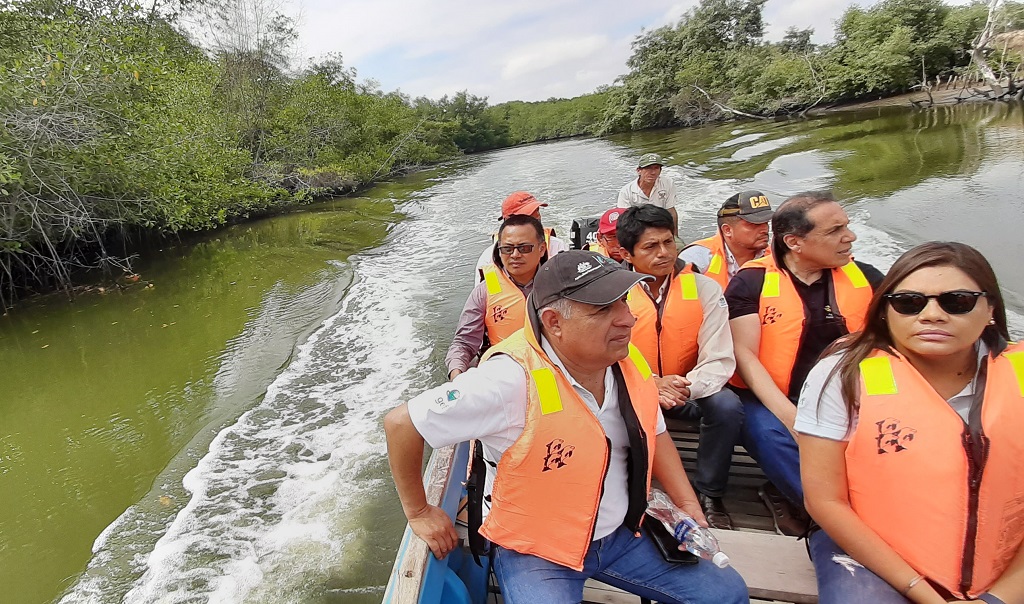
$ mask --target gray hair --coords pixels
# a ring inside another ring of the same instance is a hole
[[[561,317],[565,319],[570,319],[572,315],[574,305],[572,301],[567,298],[558,298],[542,308],[538,313],[538,317],[546,310],[550,309],[558,312]]]

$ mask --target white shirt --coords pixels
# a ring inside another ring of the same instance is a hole
[[[840,353],[831,355],[818,362],[810,371],[801,390],[795,426],[797,432],[839,441],[848,441],[857,425],[857,416],[853,418],[852,424],[848,419],[846,407],[842,394],[839,376],[834,376],[826,385],[825,381],[837,365],[842,355]],[[977,378],[977,369],[975,375],[961,392],[946,401],[967,423],[971,405],[973,401]],[[987,346],[982,342],[978,343],[978,369],[984,361],[988,353]]]
[[[648,204],[667,209],[676,206],[676,190],[675,185],[671,178],[663,174],[657,178],[649,196],[641,190],[636,179],[629,182],[618,192],[617,207],[624,208]]]
[[[495,243],[493,243],[483,250],[478,260],[474,274],[474,283],[479,283],[483,280],[481,275],[484,268],[493,263],[493,251]],[[557,237],[553,236],[549,238],[547,254],[549,259],[559,253],[569,250],[569,246],[564,241]]]
[[[524,428],[528,402],[526,373],[520,365],[506,355],[497,355],[461,374],[451,382],[426,391],[409,401],[408,408],[414,426],[432,448],[437,448],[479,438],[484,445],[484,458],[496,463],[504,453],[520,436]],[[610,368],[605,371],[605,397],[602,405],[568,373],[546,339],[542,338],[541,344],[544,351],[599,421],[613,446],[604,484],[604,494],[600,503],[593,539],[597,540],[610,534],[622,524],[628,507],[627,469],[628,435],[621,415],[613,373]],[[492,491],[496,470],[487,463],[486,494]],[[659,406],[656,432],[660,434],[667,429]]]

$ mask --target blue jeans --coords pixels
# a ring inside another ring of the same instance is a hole
[[[823,530],[817,530],[809,537],[809,545],[812,561],[815,569],[819,594],[819,604],[857,604],[867,602],[875,604],[905,604],[909,601],[887,582],[849,557]]]
[[[727,387],[719,392],[672,409],[665,412],[666,417],[700,420],[700,430],[698,442],[696,470],[694,477],[694,486],[697,491],[712,497],[723,497],[726,489],[734,446],[740,443],[744,418],[744,411],[742,403],[736,393]]]
[[[796,442],[787,428],[769,409],[762,404],[750,390],[738,388],[734,389],[742,402],[745,416],[743,424],[743,440],[746,449],[759,465],[766,476],[791,502],[803,508],[803,492],[800,477],[799,452]]]
[[[578,571],[535,557],[497,546],[494,559],[494,569],[506,604],[576,604],[582,601],[585,580],[592,578],[642,597],[668,604],[741,604],[749,601],[746,585],[738,573],[730,567],[720,569],[703,559],[694,565],[680,565],[667,562],[644,532],[639,539],[623,525],[611,534],[592,543],[585,558],[583,571]]]

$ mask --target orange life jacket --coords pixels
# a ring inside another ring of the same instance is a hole
[[[632,330],[631,343],[638,348],[650,365],[657,368],[658,375],[686,375],[696,365],[698,356],[698,334],[704,318],[703,309],[698,296],[697,278],[692,265],[688,265],[673,277],[659,308],[639,282],[633,286],[627,296],[627,303],[637,320]]]
[[[789,272],[778,268],[773,256],[765,256],[744,264],[740,271],[750,268],[761,268],[765,270],[764,280],[760,297],[759,317],[761,324],[761,331],[758,358],[782,393],[789,395],[791,376],[797,358],[806,320],[803,302],[793,283]],[[842,317],[848,332],[860,331],[863,327],[866,312],[873,292],[869,283],[860,268],[852,260],[845,265],[831,270],[832,296],[837,308],[832,309],[834,315]],[[729,382],[743,389],[747,387],[737,372]]]
[[[701,273],[713,279],[721,286],[724,291],[729,281],[727,254],[725,248],[725,244],[720,231],[717,231],[714,235],[694,242],[684,247],[684,250],[693,246],[699,246],[708,249],[712,255],[709,266]]]
[[[683,248],[684,250],[690,247],[697,246],[703,247],[709,250],[712,255],[711,260],[707,268],[701,273],[713,279],[725,290],[728,284],[730,277],[728,270],[728,257],[723,237],[721,231],[717,231],[714,235],[691,243]],[[765,250],[764,256],[770,255],[771,249],[770,247]]]
[[[492,263],[483,269],[485,286],[487,290],[487,296],[484,322],[489,342],[493,345],[503,340],[524,326],[526,314],[526,303],[525,297],[517,285],[499,268]]]
[[[993,360],[989,355],[979,435],[973,435],[961,418],[904,357],[878,351],[860,363],[862,381],[858,423],[846,450],[847,478],[851,504],[857,515],[886,541],[915,570],[961,598],[974,597],[986,591],[1002,575],[1024,541],[1024,387],[1024,346],[1016,343]],[[973,462],[969,450],[980,438],[983,463]]]
[[[610,452],[603,427],[598,419],[544,352],[529,321],[526,328],[493,347],[484,356],[484,360],[495,354],[507,354],[523,368],[528,377],[528,407],[523,433],[505,452],[498,463],[491,498],[491,509],[480,529],[480,534],[502,547],[541,558],[577,570],[582,570],[585,556],[591,543],[600,503]],[[620,410],[625,421],[632,451],[630,473],[629,491],[629,506],[624,525],[638,532],[646,505],[654,456],[658,410],[658,392],[649,367],[639,352],[631,345],[629,355],[617,364],[629,395],[630,404],[620,398]]]

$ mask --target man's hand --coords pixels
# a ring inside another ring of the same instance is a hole
[[[458,545],[458,537],[452,521],[442,509],[436,506],[428,505],[414,514],[408,514],[408,520],[409,524],[415,534],[426,542],[431,551],[437,559],[442,559]]]
[[[662,408],[666,410],[685,405],[689,398],[690,394],[689,387],[691,383],[684,377],[677,375],[669,375],[661,377],[654,378],[659,391],[659,402]]]
[[[697,521],[699,525],[706,528],[709,526],[699,501],[695,500],[690,500],[679,506],[679,508],[684,512]],[[681,545],[680,549],[684,549]]]

